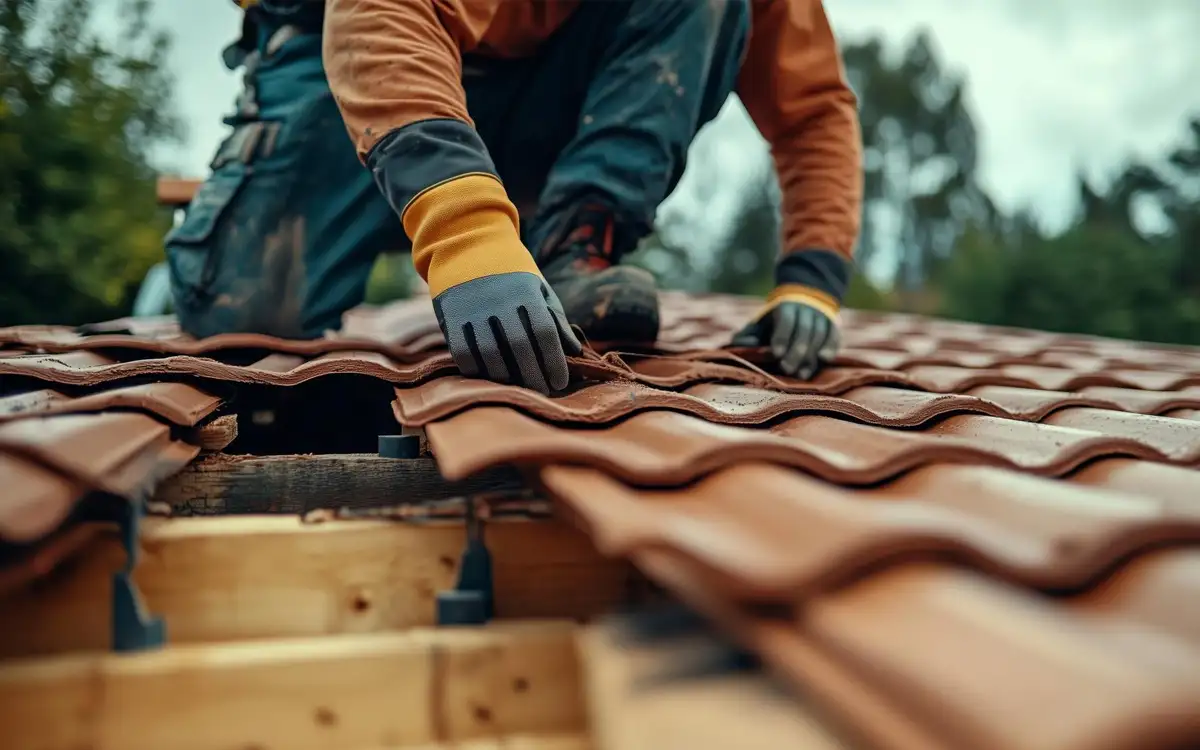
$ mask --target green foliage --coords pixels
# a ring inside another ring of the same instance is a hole
[[[1191,122],[1191,140],[1170,153],[1166,161],[1175,167],[1170,174],[1136,162],[1127,166],[1104,192],[1080,180],[1080,212],[1076,224],[1060,235],[1048,237],[1025,231],[1018,237],[1002,238],[993,232],[974,228],[964,236],[951,260],[938,270],[942,314],[981,322],[1174,343],[1200,344],[1200,289],[1195,276],[1200,251],[1195,230],[1200,224],[1200,158],[1192,160],[1200,151],[1200,121]],[[1162,206],[1171,226],[1165,235],[1141,236],[1132,219],[1137,198],[1150,197]]]
[[[918,34],[897,59],[891,59],[881,38],[844,46],[843,53],[848,80],[859,98],[864,154],[864,211],[858,261],[863,268],[884,260],[897,266],[897,284],[909,290],[920,287],[939,261],[947,257],[968,221],[990,222],[995,209],[977,181],[977,129],[966,104],[966,80],[943,66],[929,33]]]
[[[861,269],[880,261],[898,266],[901,286],[910,292],[917,291],[949,254],[972,220],[990,227],[996,220],[996,210],[976,179],[977,130],[966,104],[966,82],[941,65],[929,36],[919,34],[894,61],[879,38],[843,46],[847,75],[859,98],[864,143],[865,203],[857,261]],[[661,278],[676,286],[730,293],[764,295],[771,289],[774,263],[780,251],[780,193],[773,170],[766,170],[745,194],[728,237],[720,244],[710,272],[697,283],[686,265],[656,252],[644,256]],[[846,305],[863,309],[883,309],[920,295],[886,295],[858,275],[849,291]]]
[[[782,226],[780,215],[781,196],[777,180],[768,165],[764,165],[763,174],[754,182],[755,188],[745,197],[727,238],[721,246],[723,252],[711,272],[707,287],[713,292],[765,296],[772,288],[774,281],[774,267],[781,252]]]
[[[80,323],[125,313],[146,270],[162,257],[162,238],[170,217],[156,205],[152,148],[178,137],[178,124],[170,107],[171,80],[166,71],[167,36],[148,25],[150,0],[130,0],[121,6],[119,32],[108,40],[90,30],[91,0],[5,0],[0,5],[0,324],[37,323]]]
[[[397,300],[409,298],[418,278],[409,253],[403,254],[381,254],[377,259],[367,283],[365,303],[378,305]]]
[[[1101,190],[1081,178],[1078,183],[1079,210],[1074,225],[1058,236],[1046,236],[1026,210],[1004,216],[983,189],[976,178],[977,132],[966,102],[966,82],[939,63],[930,37],[921,34],[894,60],[877,38],[843,48],[848,76],[860,99],[864,144],[865,202],[858,261],[860,269],[889,256],[897,270],[894,290],[877,289],[858,273],[844,303],[857,309],[903,309],[995,324],[1168,342],[1200,344],[1200,118],[1189,121],[1184,140],[1155,164],[1130,162]],[[701,288],[741,294],[764,294],[770,289],[772,261],[779,249],[779,194],[773,175],[764,175],[745,196],[732,230]],[[1134,220],[1139,204],[1148,200],[1159,207],[1168,224],[1165,234],[1143,235]],[[657,250],[660,279],[687,279],[686,265]]]
[[[1200,301],[1178,293],[1172,271],[1177,262],[1178,244],[1151,244],[1122,230],[1101,226],[1080,225],[1059,236],[1039,239],[1016,248],[1007,248],[980,234],[969,239],[944,269],[941,283],[943,314],[980,322],[1059,331],[1178,343],[1200,343]]]
[[[844,301],[845,307],[861,310],[887,310],[895,306],[890,297],[874,285],[861,274],[857,274],[853,276]]]

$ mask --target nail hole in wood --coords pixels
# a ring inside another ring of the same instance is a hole
[[[337,715],[330,709],[326,707],[318,707],[314,714],[314,719],[318,726],[330,727],[336,725],[337,721]]]

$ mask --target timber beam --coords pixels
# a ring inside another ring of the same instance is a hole
[[[326,508],[377,508],[418,501],[424,502],[489,493],[519,493],[527,489],[519,473],[511,469],[492,470],[462,482],[449,482],[443,479],[433,458],[393,459],[367,454],[248,456],[215,455],[193,463],[163,483],[152,500],[170,506],[176,515],[200,515],[267,513],[303,513]]]
[[[143,521],[140,558],[133,577],[150,611],[165,618],[168,644],[180,644],[391,631],[436,624],[436,592],[454,586],[466,535],[462,521],[449,520],[414,523],[372,519],[334,520],[309,524],[294,516],[228,516],[197,518],[148,518]],[[612,611],[626,602],[639,579],[627,563],[601,558],[586,535],[556,520],[503,520],[487,521],[484,534],[492,557],[497,618],[558,618],[582,620]],[[0,599],[0,658],[107,649],[111,639],[110,600],[111,575],[122,567],[125,557],[115,528],[96,535],[57,570]]]
[[[216,747],[243,750],[370,750],[380,748],[477,747],[467,741],[484,740],[478,748],[585,748],[579,736],[586,726],[572,623],[535,622],[500,624],[477,629],[444,629],[306,639],[181,646],[130,655],[70,655],[0,664],[0,716],[5,748],[12,750],[211,750]],[[512,736],[522,739],[489,744],[486,740]]]

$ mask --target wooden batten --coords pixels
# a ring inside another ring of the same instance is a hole
[[[458,483],[444,480],[433,458],[391,459],[369,454],[332,454],[326,455],[214,456],[193,463],[167,480],[155,494],[154,501],[174,508],[175,514],[198,515],[265,513],[302,513],[328,507],[374,508],[499,492],[522,492],[526,487],[519,474],[513,469],[492,470]],[[205,439],[213,443],[220,439],[214,428]]]
[[[231,516],[206,518],[146,519],[135,579],[151,611],[166,618],[169,643],[177,644],[377,632],[434,625],[436,592],[453,586],[465,538],[461,522],[448,521],[417,524],[378,520],[340,520],[307,524],[291,516]],[[586,618],[612,611],[625,601],[633,573],[626,564],[601,558],[585,535],[561,523],[549,520],[506,520],[487,523],[486,540],[493,559],[497,616],[501,618]],[[107,649],[110,641],[110,577],[125,561],[116,532],[100,534],[59,570],[0,600],[0,657]]]
[[[269,750],[326,750],[336,748],[476,747],[451,743],[516,735],[528,750],[563,750],[588,746],[579,737],[586,724],[572,623],[541,622],[495,625],[484,628],[420,630],[397,634],[342,635],[323,638],[183,646],[134,655],[76,655],[11,662],[0,667],[0,719],[4,747],[10,750],[210,750],[217,748]]]

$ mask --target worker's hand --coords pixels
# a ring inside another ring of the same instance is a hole
[[[452,357],[464,375],[523,385],[546,394],[564,389],[569,379],[566,355],[579,355],[582,347],[569,325],[559,300],[540,274],[521,271],[484,276],[449,288],[434,298],[434,308]]]
[[[785,374],[806,380],[812,378],[822,366],[834,360],[841,345],[836,306],[822,295],[807,290],[779,287],[768,299],[768,304],[752,321],[736,334],[732,342],[733,346],[769,346],[772,354]]]
[[[569,376],[566,356],[579,354],[583,348],[570,328],[561,305],[520,239],[516,212],[499,182],[489,176],[469,175],[435,187],[415,199],[404,213],[403,222],[413,241],[413,257],[416,268],[429,285],[436,315],[454,360],[464,375],[518,384],[547,394],[567,387]]]

